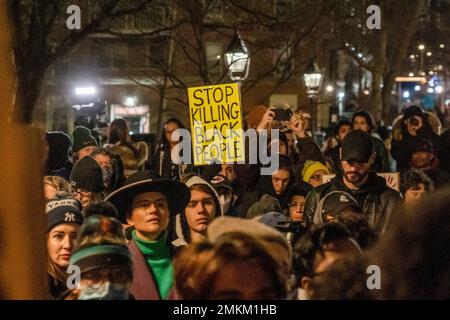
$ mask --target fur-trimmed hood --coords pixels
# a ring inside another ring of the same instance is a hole
[[[430,125],[431,129],[432,129],[434,134],[439,135],[442,127],[441,123],[437,116],[430,112],[423,112],[426,116],[427,120]],[[403,119],[403,115],[399,115],[393,122],[392,127],[392,135],[393,139],[398,140],[402,140],[403,138],[401,127]]]

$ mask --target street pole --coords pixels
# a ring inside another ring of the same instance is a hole
[[[318,96],[314,95],[310,97],[311,119],[311,127],[312,137],[314,140],[316,132],[317,128],[317,97]]]

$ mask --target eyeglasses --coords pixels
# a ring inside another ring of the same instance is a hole
[[[75,196],[77,196],[77,195],[81,197],[88,197],[93,193],[84,189],[74,189],[72,190]]]

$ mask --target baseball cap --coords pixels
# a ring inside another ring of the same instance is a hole
[[[322,214],[323,218],[326,215],[335,216],[345,209],[349,207],[355,208],[357,212],[363,212],[362,211],[358,203],[351,195],[346,192],[341,191],[337,191],[328,195],[324,202],[323,207]]]
[[[372,138],[369,134],[361,130],[354,130],[347,134],[342,143],[341,150],[341,160],[344,161],[351,161],[351,160],[364,163],[368,162],[370,158],[374,151],[374,147],[373,143]]]

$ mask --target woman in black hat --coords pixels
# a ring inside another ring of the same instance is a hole
[[[134,277],[130,291],[137,300],[155,300],[175,298],[173,269],[172,262],[172,252],[168,241],[167,232],[170,218],[183,211],[190,199],[190,192],[186,185],[180,182],[161,178],[157,173],[150,171],[140,171],[129,177],[125,182],[124,186],[110,194],[105,200],[112,202],[117,207],[122,223],[126,223],[133,227],[132,238],[128,245],[133,258],[133,271]]]
[[[83,209],[88,207],[90,205],[102,201],[105,196],[105,192],[104,175],[102,169],[96,160],[90,156],[86,156],[75,164],[71,173],[70,182],[75,198],[81,202]]]
[[[66,285],[67,275],[66,270],[69,265],[69,259],[73,251],[74,245],[80,226],[83,221],[83,216],[80,210],[81,206],[77,200],[69,198],[62,198],[55,200],[49,201],[46,206],[47,224],[47,240],[48,262],[49,288],[51,296],[55,299],[62,298],[68,289]]]

